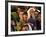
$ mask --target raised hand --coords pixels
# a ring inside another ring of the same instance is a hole
[[[29,8],[27,12],[28,16],[28,20],[30,17],[30,16],[34,16],[34,14],[35,8]]]

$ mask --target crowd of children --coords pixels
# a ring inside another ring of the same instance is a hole
[[[11,31],[26,31],[37,30],[41,30],[41,7],[37,7],[33,6],[30,7],[29,5],[29,7],[25,6],[15,6],[15,7],[14,9],[14,5],[11,9],[12,9],[11,12]]]

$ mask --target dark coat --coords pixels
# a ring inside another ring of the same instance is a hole
[[[41,22],[38,20],[36,20],[36,22],[37,26],[36,24],[37,30],[41,30]]]
[[[28,23],[32,23],[33,24],[32,29],[32,30],[36,30],[33,28],[36,27],[36,20],[32,18],[29,18],[28,21]]]

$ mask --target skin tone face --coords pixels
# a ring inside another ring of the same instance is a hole
[[[23,21],[23,16],[24,12],[19,12],[19,16],[21,20],[22,19]]]
[[[26,21],[27,21],[27,15],[23,15],[23,20]]]
[[[35,12],[35,16],[39,15],[38,14],[38,12]]]
[[[28,27],[26,25],[25,30],[28,31]]]
[[[24,28],[23,26],[22,31],[25,31],[25,27]]]
[[[34,10],[32,8],[30,11],[30,16],[34,16]]]

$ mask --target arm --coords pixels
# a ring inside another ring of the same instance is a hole
[[[31,12],[31,10],[34,11],[36,10],[33,8],[29,8],[27,12],[28,16],[28,20],[30,17],[30,16],[34,16],[34,14],[35,13]],[[31,14],[30,15],[30,13],[31,13]]]

